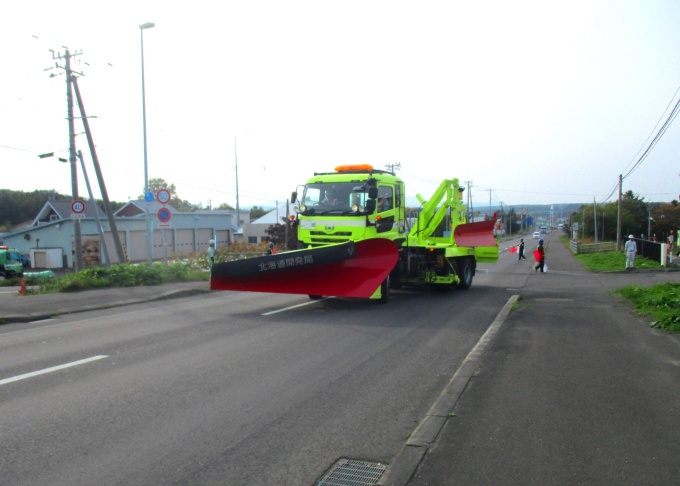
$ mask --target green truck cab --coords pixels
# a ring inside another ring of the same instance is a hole
[[[12,249],[6,246],[0,246],[0,276],[7,278],[15,276],[18,277],[23,277],[23,264],[20,252],[16,249]]]
[[[308,180],[302,192],[297,221],[298,225],[298,239],[302,248],[312,247],[349,241],[359,241],[372,238],[383,238],[393,240],[399,247],[406,240],[405,224],[404,183],[390,172],[375,170],[368,166],[360,165],[338,166],[333,173],[318,173]],[[298,197],[295,192],[294,200]]]

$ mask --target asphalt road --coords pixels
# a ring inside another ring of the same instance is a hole
[[[514,258],[495,265],[483,265],[470,290],[453,292],[395,291],[388,306],[354,299],[329,299],[313,302],[302,296],[217,292],[195,297],[70,315],[48,321],[0,326],[0,476],[6,485],[151,485],[155,484],[312,485],[340,457],[390,462],[467,355],[527,275],[516,270]]]

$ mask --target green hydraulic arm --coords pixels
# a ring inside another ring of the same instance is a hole
[[[423,207],[417,217],[416,223],[408,238],[408,244],[413,245],[423,244],[424,241],[429,239],[446,216],[450,208],[451,225],[452,229],[461,224],[465,223],[465,208],[460,198],[460,193],[464,190],[460,187],[458,179],[447,179],[442,182],[429,201],[425,200],[420,194],[415,195]],[[449,238],[453,242],[453,235]]]

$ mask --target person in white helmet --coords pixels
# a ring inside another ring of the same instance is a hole
[[[624,245],[624,249],[626,256],[626,270],[633,269],[635,257],[637,252],[637,246],[634,240],[634,236],[630,233],[629,238]]]
[[[211,239],[209,242],[209,246],[207,251],[208,257],[208,262],[211,267],[213,266],[215,258],[215,251],[216,253],[215,245],[215,241]]]

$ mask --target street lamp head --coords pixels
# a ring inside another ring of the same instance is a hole
[[[155,24],[151,22],[147,22],[139,26],[140,29],[146,29],[155,27]]]

